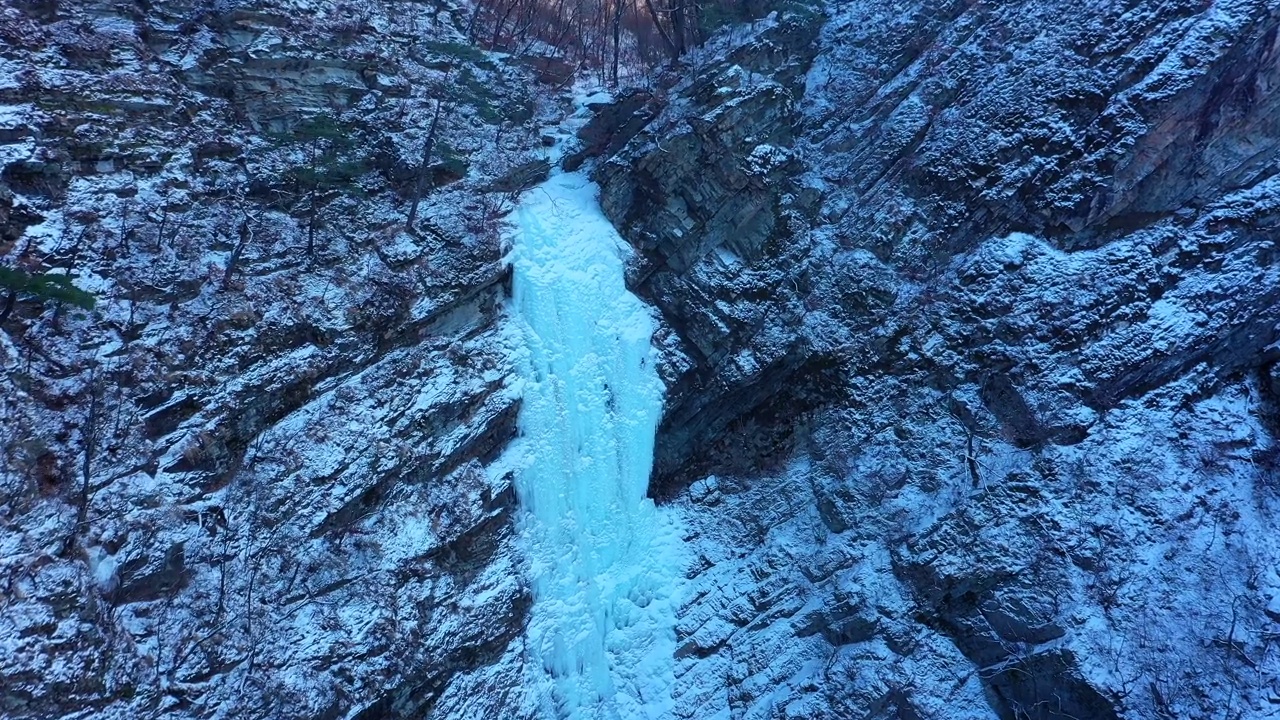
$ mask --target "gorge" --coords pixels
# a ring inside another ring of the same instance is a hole
[[[0,638],[0,717],[519,720],[1255,720],[1276,714],[1280,692],[1280,11],[1271,0],[880,0],[562,5],[626,54],[614,86],[607,51],[518,35],[539,23],[534,0],[218,0],[14,0],[0,5]],[[697,8],[699,24],[673,39],[675,7]]]

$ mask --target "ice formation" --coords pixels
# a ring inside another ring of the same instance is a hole
[[[528,632],[531,685],[547,684],[539,714],[547,719],[651,720],[670,716],[677,595],[684,568],[676,520],[646,497],[655,431],[661,412],[663,391],[650,341],[655,324],[649,308],[624,287],[623,242],[597,206],[597,188],[581,173],[559,173],[525,195],[513,217],[514,311],[523,322],[527,346],[524,400],[519,423],[529,457],[517,480],[524,538],[530,559],[534,601]]]

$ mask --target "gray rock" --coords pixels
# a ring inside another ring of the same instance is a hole
[[[486,188],[491,192],[518,193],[531,188],[545,180],[549,175],[552,166],[547,160],[537,159],[520,164],[496,179]]]
[[[663,311],[668,404],[659,432],[653,489],[688,517],[697,550],[677,692],[690,717],[1209,717],[1229,703],[1245,717],[1265,717],[1269,690],[1243,679],[1264,664],[1230,628],[1231,610],[1258,626],[1273,622],[1260,595],[1280,581],[1250,558],[1274,552],[1275,380],[1280,323],[1273,235],[1280,200],[1276,9],[1248,0],[1225,6],[1028,2],[995,6],[957,2],[833,7],[825,24],[785,18],[735,47],[722,47],[698,73],[672,88],[667,108],[611,159],[596,168],[605,210],[638,252],[628,282]],[[774,585],[792,588],[775,603],[741,606],[729,598]],[[856,602],[838,599],[834,582],[851,576],[862,589]]]
[[[799,122],[797,81],[818,51],[814,41],[822,22],[819,15],[790,16],[677,88],[683,99],[664,111],[610,160],[599,165],[593,174],[601,186],[601,207],[640,252],[628,279],[637,292],[660,307],[682,343],[668,352],[667,366],[686,365],[671,388],[657,451],[656,488],[661,494],[671,478],[696,472],[691,457],[744,412],[773,397],[775,410],[784,414],[804,405],[804,397],[778,404],[778,391],[790,387],[800,395],[832,366],[831,358],[815,351],[796,331],[802,322],[795,286],[765,258],[797,260],[806,252],[803,212],[796,199],[804,194],[795,178],[804,166],[791,151],[794,126]],[[687,387],[720,388],[734,396],[703,392],[685,393]],[[714,296],[723,287],[734,299],[724,303]]]
[[[641,90],[629,90],[619,94],[612,102],[589,105],[593,115],[576,134],[582,144],[581,148],[565,157],[561,164],[564,169],[571,172],[578,170],[587,159],[600,157],[608,158],[622,148],[654,118],[658,111],[657,101],[651,93]]]
[[[948,2],[788,4],[776,16],[719,35],[656,86],[595,108],[570,165],[594,156],[603,209],[636,249],[627,280],[662,313],[656,340],[669,393],[657,441],[653,489],[682,520],[691,558],[676,626],[675,717],[790,718],[1263,718],[1275,704],[1280,452],[1280,316],[1277,11],[1267,2]],[[512,475],[498,458],[516,433],[519,405],[502,311],[509,278],[484,191],[519,192],[551,170],[529,159],[538,133],[497,133],[498,108],[532,108],[520,62],[558,86],[572,69],[553,58],[501,62],[460,44],[465,38],[422,6],[369,7],[369,24],[334,7],[305,24],[257,1],[205,10],[182,0],[154,0],[144,6],[22,4],[1,54],[21,82],[6,89],[0,242],[26,248],[41,267],[75,267],[100,296],[93,316],[81,318],[24,301],[5,324],[0,481],[0,673],[5,717],[539,718],[528,687],[523,632],[531,600],[517,541]],[[304,174],[280,178],[305,149],[280,138],[320,110],[346,123],[356,178],[334,189],[316,252],[304,254],[309,218],[286,200]],[[469,73],[441,138],[452,154],[432,166],[422,234],[408,247],[398,240],[406,190],[445,70]],[[37,222],[67,233],[25,240]]]
[[[442,156],[418,215],[422,236],[404,245],[403,168],[416,168],[444,74],[421,46],[462,47],[463,34],[422,5],[352,14],[323,1],[304,22],[272,3],[156,0],[138,5],[21,3],[7,8],[0,63],[25,80],[0,87],[0,117],[23,132],[0,145],[0,252],[21,252],[29,269],[66,271],[98,298],[94,310],[80,314],[21,296],[0,333],[4,367],[0,438],[0,714],[7,718],[265,717],[278,718],[413,716],[460,717],[517,717],[497,694],[472,714],[457,714],[456,696],[480,685],[518,687],[520,637],[529,600],[514,534],[512,478],[494,463],[515,433],[518,407],[502,309],[507,273],[498,239],[475,223],[483,187],[533,153],[522,132],[500,149],[478,141],[498,134],[491,107],[528,105],[528,76],[475,51],[451,60],[477,78],[438,130]],[[293,130],[319,113],[318,136],[301,141]],[[476,165],[457,177],[460,154]]]

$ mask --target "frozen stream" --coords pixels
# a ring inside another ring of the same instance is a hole
[[[582,174],[555,173],[541,186],[525,193],[513,216],[514,307],[525,331],[526,348],[524,403],[519,422],[529,459],[517,478],[524,541],[530,558],[534,600],[528,634],[530,684],[543,689],[538,716],[553,719],[645,720],[670,717],[675,643],[674,611],[684,566],[676,520],[646,497],[655,430],[660,416],[663,392],[650,342],[655,323],[648,307],[624,288],[623,242],[598,207],[596,187]]]

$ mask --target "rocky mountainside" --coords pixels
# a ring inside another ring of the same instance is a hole
[[[0,251],[9,267],[69,276],[98,299],[91,313],[19,298],[0,331],[0,417],[0,716],[8,718],[106,717],[380,717],[419,714],[470,670],[490,662],[519,631],[527,601],[510,547],[513,500],[508,472],[486,470],[514,434],[517,403],[501,317],[506,277],[497,225],[508,192],[484,192],[532,155],[534,112],[562,112],[537,106],[527,70],[466,44],[467,9],[441,2],[17,2],[0,7]],[[425,192],[416,233],[403,232],[408,205],[418,187]],[[444,101],[430,165],[419,168],[438,102]]]
[[[615,122],[614,151],[596,166],[605,210],[639,252],[630,281],[667,319],[668,409],[659,435],[653,491],[686,508],[700,555],[680,631],[684,718],[1269,718],[1280,705],[1280,581],[1275,528],[1280,476],[1280,274],[1275,245],[1280,236],[1280,12],[1269,2],[1026,2],[856,3],[788,10],[748,41],[708,50],[690,73],[638,102],[642,131]]]
[[[682,718],[1262,719],[1280,712],[1280,444],[1280,11],[1268,0],[854,1],[785,4],[750,26],[732,28],[594,112],[565,162],[598,180],[603,210],[635,249],[627,281],[660,312],[666,402],[651,491],[683,517],[691,553],[678,629],[675,712]],[[522,683],[529,602],[511,478],[519,404],[500,227],[512,196],[546,171],[535,148],[568,110],[557,87],[538,90],[526,64],[468,44],[469,8],[442,1],[16,2],[0,7],[0,252],[5,266],[69,277],[98,301],[85,312],[23,296],[0,321],[0,718],[538,718]],[[406,212],[421,189],[417,228],[405,229]]]

